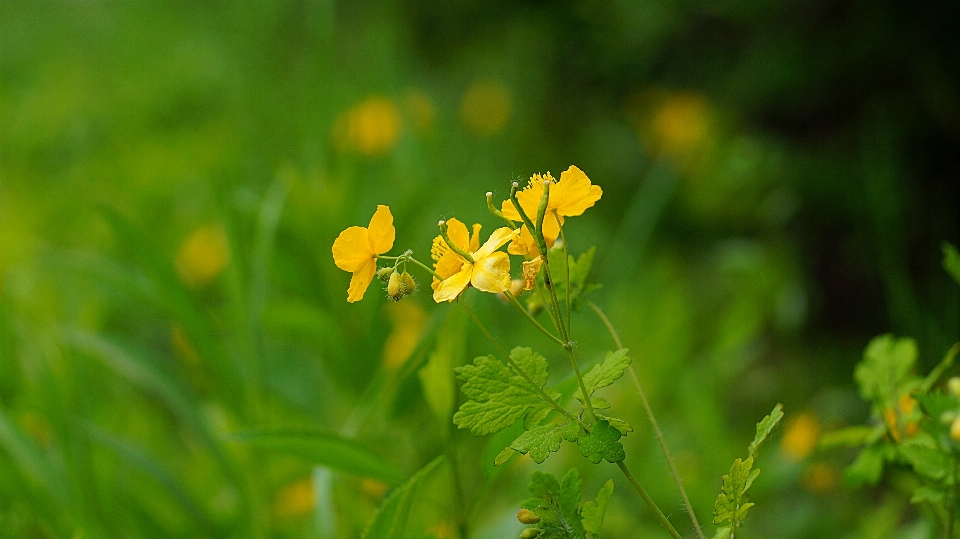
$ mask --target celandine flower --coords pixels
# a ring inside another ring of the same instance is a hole
[[[440,235],[434,239],[431,254],[435,261],[435,271],[442,279],[434,278],[432,286],[435,291],[433,297],[436,302],[453,301],[470,285],[484,292],[499,293],[509,290],[511,284],[509,255],[497,250],[516,236],[517,232],[505,227],[495,230],[483,245],[479,245],[480,224],[474,224],[472,238],[464,224],[453,217],[446,223],[448,239],[458,248],[469,254],[473,258],[471,262],[449,247]]]
[[[332,246],[333,259],[338,268],[353,273],[348,290],[347,302],[354,302],[361,299],[376,273],[376,256],[386,253],[392,248],[395,238],[395,231],[392,214],[386,205],[378,205],[377,209],[370,221],[368,227],[352,226],[341,232]]]
[[[557,221],[563,222],[563,217],[576,216],[580,215],[588,208],[593,206],[602,196],[602,188],[592,184],[584,172],[572,165],[561,174],[559,182],[548,173],[546,175],[534,174],[526,188],[517,193],[517,199],[524,211],[531,220],[535,219],[543,191],[542,181],[552,181],[542,232],[549,247],[556,240],[560,232],[560,225]],[[536,256],[535,242],[527,241],[515,241],[510,248],[510,253]],[[502,203],[501,213],[508,219],[519,222],[522,218],[510,199]],[[523,233],[524,239],[528,235]],[[529,239],[534,239],[530,234]]]

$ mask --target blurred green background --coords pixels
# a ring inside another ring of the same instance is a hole
[[[484,192],[505,199],[510,182],[577,164],[605,194],[567,229],[574,253],[598,246],[593,280],[605,285],[592,295],[618,327],[657,411],[701,523],[708,523],[721,477],[753,436],[753,426],[777,401],[786,404],[785,425],[764,452],[746,537],[926,537],[924,519],[890,480],[871,490],[845,487],[841,473],[852,454],[815,451],[818,434],[868,417],[852,385],[852,370],[870,336],[889,331],[918,338],[925,373],[960,336],[960,294],[940,267],[940,242],[960,243],[960,3],[804,0],[559,2],[371,1],[306,0],[263,2],[0,2],[0,536],[11,537],[358,537],[390,486],[445,451],[458,462],[471,538],[514,537],[521,528],[514,518],[534,464],[526,456],[494,470],[491,459],[511,438],[475,438],[430,411],[417,372],[433,356],[457,366],[492,350],[456,306],[434,305],[427,290],[394,305],[373,285],[361,303],[346,304],[347,275],[332,264],[330,246],[342,228],[366,224],[378,203],[391,206],[398,230],[394,254],[410,247],[426,262],[438,218],[500,226],[485,209]],[[258,429],[308,429],[351,437],[395,467],[375,477],[314,465],[317,459],[247,443],[236,435]],[[691,529],[636,395],[623,381],[605,396],[637,430],[625,439],[627,461],[682,532]],[[576,465],[590,495],[612,476],[618,484],[604,528],[605,537],[666,536],[611,465],[592,466],[567,447],[539,468],[559,474]],[[468,290],[467,297],[505,346],[530,345],[547,355],[558,378],[567,374],[560,354],[496,299]],[[418,493],[410,536],[457,538],[448,469]],[[587,365],[612,346],[602,325],[588,311],[574,315],[574,334]]]

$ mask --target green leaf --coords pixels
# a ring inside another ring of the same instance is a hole
[[[955,410],[958,404],[956,398],[942,393],[923,393],[916,395],[916,399],[923,413],[938,420],[946,412]]]
[[[822,449],[826,449],[838,447],[855,447],[862,446],[877,440],[887,431],[885,425],[872,426],[852,426],[825,433],[821,438],[818,445]]]
[[[928,375],[921,384],[919,388],[919,392],[924,393],[930,390],[939,380],[953,365],[954,361],[960,350],[960,343],[956,343],[948,350],[942,359],[938,364]]]
[[[474,435],[486,435],[506,428],[518,420],[529,410],[532,417],[545,417],[549,410],[549,404],[543,401],[537,389],[542,387],[547,378],[547,361],[530,349],[517,347],[511,351],[510,356],[535,383],[535,387],[494,356],[478,356],[471,365],[459,366],[455,371],[458,377],[465,382],[460,389],[468,399],[453,417],[454,423],[460,428],[469,428]]]
[[[394,465],[358,442],[320,431],[309,431],[261,430],[240,433],[233,435],[232,440],[278,452],[299,456],[313,463],[356,475],[378,479],[392,485],[396,485],[403,481],[403,475]]]
[[[863,449],[849,466],[845,469],[844,476],[846,481],[854,486],[865,485],[875,485],[879,480],[883,472],[884,464],[885,460],[888,460],[888,448],[881,445],[873,445]]]
[[[620,419],[608,416],[597,414],[598,418],[608,421],[610,425],[618,430],[624,436],[633,431],[633,427],[624,421]]]
[[[563,249],[552,249],[548,251],[548,261],[556,293],[561,302],[564,302],[567,286],[566,278],[567,262],[569,262],[570,280],[570,291],[571,305],[575,308],[579,308],[579,298],[582,294],[599,287],[595,285],[586,285],[586,280],[591,269],[596,248],[592,247],[575,260],[572,256],[564,257]]]
[[[598,389],[610,385],[622,376],[624,371],[630,364],[631,358],[627,356],[628,350],[624,348],[613,352],[607,352],[605,359],[601,364],[597,364],[583,376],[584,385],[590,396]],[[574,397],[581,401],[585,400],[579,388],[574,392]]]
[[[579,437],[586,433],[585,432],[578,423],[572,422],[561,427],[560,432],[561,436],[566,440],[570,442],[576,442]]]
[[[511,443],[510,448],[511,449],[522,454],[529,454],[532,459],[538,464],[544,462],[551,452],[558,452],[561,442],[561,428],[555,424],[551,423],[550,424],[534,428],[524,433]]]
[[[364,535],[363,539],[401,539],[405,537],[405,530],[410,511],[411,502],[416,498],[416,491],[420,481],[436,468],[444,460],[442,456],[436,458],[418,471],[402,485],[393,490],[381,505]]]
[[[622,460],[626,457],[623,446],[618,440],[622,437],[622,433],[605,420],[600,420],[592,426],[592,431],[577,440],[582,455],[595,464],[604,459],[613,464]]]
[[[889,333],[874,338],[869,342],[864,352],[864,358],[857,366],[854,374],[862,395],[866,399],[882,405],[893,404],[899,398],[900,390],[917,358],[917,346],[915,340],[908,338],[896,338]]]
[[[730,539],[731,537],[732,529],[729,527],[722,527],[718,528],[715,534],[712,539]]]
[[[750,456],[746,460],[736,459],[727,475],[723,475],[721,491],[715,502],[714,513],[714,524],[721,524],[725,522],[733,522],[740,519],[741,509],[746,491],[752,483],[755,476],[752,470],[754,459]]]
[[[915,504],[919,504],[927,502],[933,502],[934,504],[938,504],[942,502],[945,495],[942,491],[930,487],[922,486],[915,489],[910,501]]]
[[[510,447],[507,447],[500,451],[494,460],[494,465],[499,466],[508,461],[515,453],[517,452]]]
[[[782,404],[778,403],[770,413],[756,425],[756,432],[755,437],[748,449],[748,455],[754,456],[758,447],[769,435],[772,430],[784,416]]]
[[[914,468],[918,474],[937,480],[941,479],[949,473],[951,462],[948,456],[936,448],[912,440],[901,444],[898,448],[899,452]]]
[[[430,354],[428,361],[418,372],[419,377],[425,400],[442,425],[449,425],[449,419],[453,409],[455,397],[454,381],[451,375],[452,369],[452,359],[450,355],[439,349]]]
[[[581,510],[582,523],[585,530],[595,534],[599,534],[604,517],[607,504],[614,490],[614,484],[612,480],[608,480],[598,493],[595,501],[590,501],[586,502]]]
[[[944,269],[954,280],[960,286],[960,253],[955,246],[947,242],[943,242],[941,246],[944,256],[942,263]]]
[[[552,474],[537,471],[532,473],[529,489],[534,498],[524,503],[524,507],[535,512],[542,520],[536,525],[543,532],[537,537],[555,539],[583,539],[585,533],[580,515],[577,510],[580,502],[582,483],[578,470],[574,468],[568,471],[559,483]]]

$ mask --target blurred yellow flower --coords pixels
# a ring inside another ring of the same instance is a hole
[[[510,289],[511,284],[509,255],[497,250],[516,236],[518,232],[505,227],[495,230],[483,245],[479,247],[479,224],[474,224],[472,238],[464,224],[453,217],[446,224],[450,240],[458,248],[470,255],[473,261],[469,261],[447,245],[441,235],[434,239],[431,254],[435,262],[435,270],[442,280],[435,277],[432,286],[435,291],[433,297],[436,302],[453,301],[471,284],[479,290],[492,293],[500,293]]]
[[[393,326],[393,330],[385,341],[383,356],[385,366],[390,370],[395,370],[404,364],[416,348],[426,324],[427,314],[421,307],[414,302],[407,301],[387,305],[386,309]]]
[[[309,514],[313,510],[314,504],[314,495],[312,481],[308,478],[304,478],[296,481],[283,488],[277,493],[274,505],[274,510],[278,517],[289,518],[297,517]]]
[[[818,442],[821,430],[819,423],[815,416],[809,412],[804,412],[793,418],[787,427],[786,432],[781,440],[780,447],[782,453],[789,460],[796,462],[803,460],[814,450]]]
[[[587,209],[593,206],[602,196],[602,190],[598,185],[593,185],[585,173],[572,165],[562,173],[559,181],[555,180],[549,172],[545,175],[534,174],[525,188],[517,193],[517,199],[524,211],[531,220],[535,219],[544,190],[543,182],[550,181],[551,185],[543,226],[543,234],[549,247],[560,234],[560,224],[565,216],[579,216]],[[515,240],[509,249],[509,253],[535,256],[535,251],[531,251],[532,234],[521,232],[519,236],[520,240]],[[511,200],[507,200],[502,203],[501,211],[508,220],[521,221],[521,216]]]
[[[354,150],[369,156],[382,155],[393,148],[399,137],[401,125],[401,119],[399,111],[395,104],[389,99],[381,95],[368,98],[339,115],[334,124],[334,140],[341,151]]]
[[[392,214],[387,206],[379,205],[367,227],[353,226],[346,229],[339,234],[332,247],[333,258],[338,268],[353,273],[349,286],[347,301],[352,303],[361,299],[376,273],[376,256],[386,253],[392,248],[395,238],[395,231]]]
[[[709,118],[709,106],[705,99],[700,95],[688,92],[683,92],[667,96],[654,113],[651,122],[651,129],[654,136],[656,149],[674,155],[682,155],[698,147],[707,134]]]
[[[917,423],[920,417],[920,415],[916,400],[908,394],[903,394],[898,402],[897,411],[892,407],[888,407],[884,410],[883,417],[893,440],[899,443],[904,436],[911,438],[917,434],[919,430]]]
[[[222,227],[218,225],[207,225],[199,228],[189,235],[182,244],[176,256],[175,265],[177,272],[183,281],[193,287],[201,287],[211,282],[219,275],[229,262],[230,256],[228,240]]]
[[[490,136],[502,130],[509,119],[512,111],[512,100],[509,92],[504,86],[498,83],[489,81],[480,81],[472,84],[465,93],[461,101],[460,114],[464,123],[470,131],[479,136]]]
[[[813,492],[818,493],[824,492],[836,489],[840,483],[841,472],[836,466],[822,462],[811,464],[804,472],[802,478],[802,483],[805,488]]]
[[[387,484],[377,480],[368,478],[361,479],[360,489],[363,494],[374,500],[380,500],[386,493],[389,488]]]

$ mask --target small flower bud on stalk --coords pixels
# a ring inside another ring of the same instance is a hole
[[[398,301],[404,297],[416,291],[416,283],[411,275],[405,271],[402,273],[395,271],[390,275],[387,287],[387,295],[394,301]]]
[[[390,277],[395,271],[395,267],[383,267],[378,270],[376,275],[379,280],[385,284],[387,284]]]
[[[520,509],[517,514],[517,518],[520,523],[527,524],[535,524],[540,522],[541,518],[532,511],[528,509]]]
[[[957,417],[951,425],[950,432],[950,437],[955,441],[960,442],[960,417]]]
[[[520,535],[520,539],[532,539],[536,537],[540,534],[542,530],[538,528],[526,528]]]
[[[949,392],[952,396],[960,398],[960,377],[951,377],[948,381],[947,385]]]

